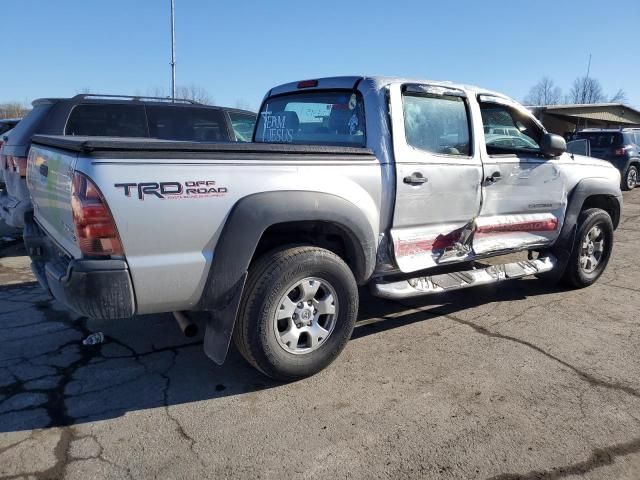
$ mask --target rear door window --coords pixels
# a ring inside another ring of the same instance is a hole
[[[234,112],[229,112],[230,121],[234,132],[236,141],[241,142],[251,142],[252,137],[256,120],[256,114],[252,115]]]
[[[144,106],[140,105],[98,104],[80,104],[73,108],[66,125],[65,130],[65,135],[86,136],[142,137],[148,137],[148,133]]]
[[[149,124],[150,137],[167,140],[205,142],[226,141],[230,140],[223,114],[219,109],[211,108],[150,105],[146,107]]]
[[[403,92],[402,96],[406,139],[407,143],[414,148],[437,154],[459,156],[469,156],[471,152],[469,119],[465,100],[461,97],[456,96],[423,94],[419,93]]]
[[[280,143],[349,146],[361,147],[366,146],[364,104],[361,95],[353,91],[315,91],[309,92],[289,94],[270,98],[265,101],[260,112],[255,132],[255,141],[265,143]]]

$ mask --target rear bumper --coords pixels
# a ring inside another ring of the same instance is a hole
[[[46,235],[34,221],[32,214],[27,214],[26,218],[24,236],[25,245],[32,261],[32,270],[41,285],[66,307],[81,315],[97,319],[110,319],[129,318],[135,314],[135,296],[127,263],[123,260],[102,259],[98,260],[82,259],[69,259]]]

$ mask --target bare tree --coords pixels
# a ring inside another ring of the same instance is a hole
[[[618,90],[615,94],[610,97],[609,102],[614,103],[625,103],[627,100],[627,96],[626,92],[622,89],[618,89]]]
[[[146,95],[152,97],[157,97],[166,98],[171,96],[170,93],[168,95],[166,89],[161,87],[156,87],[152,88],[148,88],[146,92]],[[143,95],[137,95],[140,96],[145,96]]]
[[[528,94],[524,99],[524,103],[528,105],[555,105],[560,103],[562,98],[562,92],[560,87],[556,86],[554,80],[549,77],[545,76],[535,85],[531,88]]]
[[[212,97],[206,89],[195,84],[191,84],[189,85],[178,85],[176,88],[176,98],[192,100],[204,104],[213,104],[214,102]],[[147,95],[154,97],[170,98],[172,94],[162,87],[147,88]]]
[[[28,113],[29,109],[22,104],[18,102],[9,102],[7,103],[0,104],[0,118],[17,118],[22,117]]]
[[[256,108],[247,101],[243,99],[237,99],[235,103],[235,108],[250,111],[256,112],[258,108]]]
[[[572,87],[569,93],[569,103],[574,104],[589,104],[605,102],[607,98],[604,92],[601,84],[597,79],[584,76],[585,77],[580,77],[574,80]]]
[[[209,93],[206,89],[200,86],[193,84],[185,86],[177,86],[176,91],[176,96],[179,98],[187,99],[195,101],[199,103],[208,104],[212,104],[214,103],[213,99]]]

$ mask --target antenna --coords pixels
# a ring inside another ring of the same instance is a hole
[[[176,66],[175,57],[175,25],[174,4],[174,0],[171,0],[171,59],[172,81],[172,100],[175,100],[176,94],[176,85],[175,64]]]

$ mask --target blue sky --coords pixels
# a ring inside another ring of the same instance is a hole
[[[235,106],[238,101],[256,108],[265,92],[272,86],[293,80],[344,74],[384,74],[464,82],[498,90],[521,100],[533,84],[546,74],[567,92],[574,78],[585,74],[589,52],[592,56],[591,75],[601,81],[607,94],[623,87],[632,106],[640,107],[640,47],[621,49],[620,45],[634,43],[640,22],[640,1],[583,1],[423,1],[278,1],[176,0],[177,84],[195,84],[207,89],[217,104]],[[170,87],[170,59],[169,0],[6,0],[2,2],[3,42],[0,81],[0,102],[14,100],[26,102],[41,96],[70,96],[85,88],[102,93],[132,94]]]

